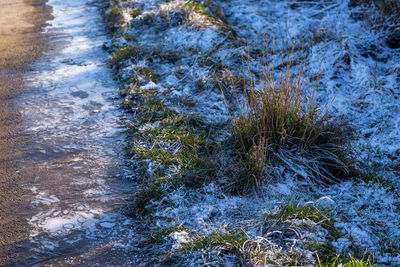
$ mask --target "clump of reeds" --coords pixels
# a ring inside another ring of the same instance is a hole
[[[237,97],[238,112],[231,112],[231,121],[234,137],[238,144],[240,157],[247,165],[246,175],[249,180],[246,184],[255,184],[263,175],[265,166],[268,161],[279,159],[286,163],[298,157],[312,158],[312,179],[321,183],[333,183],[349,173],[349,163],[344,155],[347,149],[348,141],[347,131],[348,127],[337,119],[328,115],[327,110],[318,106],[315,99],[319,84],[317,80],[308,85],[310,90],[304,90],[303,67],[295,67],[294,61],[289,57],[283,70],[274,69],[274,60],[269,60],[265,54],[258,64],[258,73],[253,74],[251,68],[251,59],[248,54],[244,57],[245,69],[243,77],[247,77],[244,86],[243,94]]]

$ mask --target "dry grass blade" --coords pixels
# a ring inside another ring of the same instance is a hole
[[[234,136],[240,149],[240,157],[247,167],[248,179],[253,181],[247,184],[255,184],[263,175],[266,161],[276,159],[281,160],[285,163],[292,161],[292,157],[303,157],[313,162],[310,172],[311,180],[316,180],[321,183],[333,183],[343,176],[349,175],[348,162],[345,158],[343,153],[348,147],[348,140],[346,134],[348,127],[334,118],[329,116],[327,110],[319,107],[316,102],[316,93],[318,92],[319,80],[314,81],[305,91],[303,79],[303,66],[296,65],[291,57],[293,50],[286,61],[286,69],[279,71],[274,69],[274,60],[270,61],[264,53],[261,62],[256,63],[259,67],[255,74],[251,67],[255,65],[248,52],[244,58],[245,68],[243,75],[247,80],[244,84],[243,95],[236,97],[238,112],[231,114],[231,120]],[[293,151],[294,148],[295,153],[282,153],[282,151]],[[229,109],[230,104],[226,98],[225,103]],[[268,55],[268,46],[266,51]]]

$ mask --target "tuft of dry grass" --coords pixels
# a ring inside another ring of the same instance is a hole
[[[231,122],[234,136],[239,146],[240,157],[247,165],[248,178],[252,180],[251,184],[255,184],[263,176],[265,164],[269,161],[275,159],[280,159],[285,163],[290,151],[295,153],[290,153],[294,157],[300,156],[311,157],[319,163],[313,174],[319,183],[332,183],[349,174],[349,163],[345,158],[344,153],[348,147],[347,125],[341,122],[336,118],[329,116],[327,110],[318,106],[316,102],[316,96],[319,84],[318,80],[313,82],[309,91],[304,90],[303,67],[295,67],[294,61],[289,57],[284,70],[279,71],[273,68],[274,62],[267,59],[265,55],[258,64],[258,73],[254,75],[251,69],[251,59],[248,54],[244,59],[245,65],[244,77],[248,77],[244,84],[243,96],[236,96],[238,112],[231,112]],[[230,105],[225,97],[225,102],[228,109]]]

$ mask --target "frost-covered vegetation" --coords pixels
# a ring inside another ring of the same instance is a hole
[[[134,194],[130,212],[135,216],[148,216],[153,222],[153,233],[143,245],[148,246],[157,262],[174,265],[271,265],[370,266],[374,264],[395,266],[400,264],[400,160],[400,111],[399,98],[400,64],[399,1],[327,1],[199,0],[108,0],[105,16],[114,39],[103,46],[112,53],[111,64],[121,85],[122,104],[131,115],[129,152],[141,163],[143,189]]]

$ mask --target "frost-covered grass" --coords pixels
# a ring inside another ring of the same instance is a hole
[[[113,52],[111,61],[110,62],[111,66],[115,67],[117,70],[119,67],[119,63],[120,65],[122,61],[132,58],[137,55],[138,51],[138,49],[134,47],[130,46],[124,46],[126,47],[122,47],[118,48],[115,52]]]
[[[179,265],[271,265],[370,266],[375,262],[379,265],[394,266],[400,264],[400,239],[399,152],[400,134],[399,108],[400,52],[396,44],[398,29],[395,13],[381,4],[398,4],[391,1],[243,1],[128,0],[124,1],[109,1],[108,20],[112,22],[113,40],[103,46],[112,52],[111,63],[121,84],[122,103],[131,117],[129,137],[131,156],[142,164],[143,189],[133,196],[132,213],[148,216],[153,221],[154,235],[149,238],[155,258],[161,262]],[[342,121],[347,121],[353,130],[350,135]],[[265,34],[270,52],[265,54]],[[260,60],[266,62],[260,75]],[[244,72],[242,58],[246,59]]]
[[[268,47],[263,54],[263,62],[259,63],[258,76],[252,77],[249,54],[247,55],[248,81],[244,82],[243,97],[236,97],[239,110],[238,114],[233,114],[231,119],[233,131],[241,150],[241,158],[249,166],[247,178],[254,181],[245,181],[245,184],[257,184],[256,179],[261,179],[267,162],[273,160],[274,154],[281,150],[296,150],[309,157],[318,158],[319,165],[313,166],[314,178],[321,183],[333,183],[349,175],[351,161],[343,155],[351,153],[348,146],[350,135],[346,135],[347,128],[345,124],[332,117],[315,103],[315,95],[318,91],[318,81],[314,82],[310,93],[305,93],[303,87],[303,73],[302,68],[296,73],[293,66],[294,62],[289,59],[284,62],[286,66],[283,71],[279,71],[272,67],[272,62],[265,62],[268,52]]]

